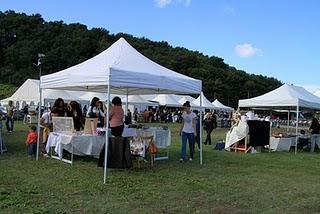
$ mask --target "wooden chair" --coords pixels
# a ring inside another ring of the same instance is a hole
[[[244,144],[241,144],[240,141],[234,144],[230,147],[230,151],[238,152],[242,152],[247,153],[251,150],[251,146],[248,146],[249,139],[249,135],[247,135],[244,139]]]
[[[146,152],[146,153],[149,152],[150,154],[150,167],[153,167],[154,166],[154,162],[155,156],[156,154],[150,152],[149,149],[150,145],[152,145],[154,143],[153,140],[154,137],[152,136],[142,136],[141,139],[145,144],[147,149]]]

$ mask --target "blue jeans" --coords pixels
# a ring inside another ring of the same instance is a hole
[[[35,143],[33,144],[28,144],[28,155],[31,156],[36,154],[36,152],[37,144]]]
[[[186,158],[186,145],[188,140],[190,153],[190,158],[194,159],[193,158],[194,151],[195,137],[194,133],[188,133],[182,132],[182,142],[181,153],[181,157],[184,161]]]
[[[7,115],[6,120],[6,125],[7,131],[13,131],[14,123],[14,122],[12,117],[8,117]]]
[[[317,145],[320,139],[320,135],[318,134],[312,134],[311,137],[311,148],[310,152],[314,152],[315,146],[316,143]]]

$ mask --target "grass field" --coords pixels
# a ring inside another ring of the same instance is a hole
[[[315,213],[320,212],[320,181],[320,154],[298,153],[263,153],[254,155],[234,153],[213,150],[211,146],[204,146],[204,164],[200,166],[198,160],[198,154],[193,162],[179,163],[180,143],[177,124],[170,125],[172,132],[172,143],[169,161],[157,161],[154,170],[149,168],[126,170],[110,170],[107,184],[103,186],[103,169],[95,167],[97,160],[91,158],[77,157],[73,166],[52,159],[42,158],[38,161],[32,160],[27,157],[26,150],[24,143],[27,127],[21,123],[16,125],[16,131],[12,134],[4,133],[4,139],[9,151],[0,157],[0,213]],[[224,137],[225,130],[215,130],[213,134],[214,141]]]

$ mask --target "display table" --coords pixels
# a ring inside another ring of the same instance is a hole
[[[270,140],[270,149],[276,151],[290,151],[290,148],[292,144],[292,140],[291,136],[290,138],[279,138],[271,137]]]
[[[54,150],[57,156],[51,156],[54,158],[72,164],[74,154],[81,156],[87,155],[88,156],[92,156],[98,158],[101,150],[105,144],[106,136],[90,135],[86,134],[76,135],[61,133],[53,132],[49,134],[47,143],[46,148],[47,153],[49,153],[51,147],[54,147]],[[123,137],[136,137],[148,135],[153,136],[155,144],[159,148],[163,148],[167,149],[171,144],[171,131],[169,130],[160,129],[155,127],[150,128],[146,129],[124,128]],[[71,160],[63,159],[63,149],[71,153]],[[169,151],[167,151],[167,156],[161,157],[156,157],[155,160],[169,159]]]
[[[46,150],[49,154],[50,148],[51,147],[55,147],[54,151],[58,154],[59,159],[62,160],[63,158],[63,149],[64,149],[72,154],[83,156],[84,155],[88,155],[97,158],[99,157],[99,154],[102,148],[105,143],[105,136],[82,135],[71,135],[52,132],[54,133],[50,133],[48,139],[46,147]]]

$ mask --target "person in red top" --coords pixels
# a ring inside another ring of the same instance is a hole
[[[122,108],[122,105],[121,98],[117,97],[114,97],[112,101],[113,106],[112,107],[110,111],[110,121],[111,134],[116,137],[121,137],[124,127],[123,123],[124,117],[124,112]]]
[[[29,131],[26,142],[25,142],[28,148],[28,153],[29,157],[31,157],[36,154],[37,138],[36,127],[32,125],[32,126],[29,127]]]

